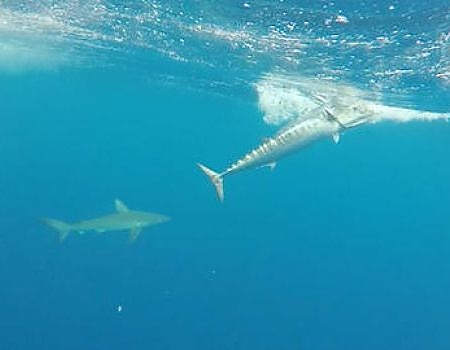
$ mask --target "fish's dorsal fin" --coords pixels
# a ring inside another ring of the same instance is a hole
[[[117,212],[121,213],[128,212],[129,210],[127,206],[120,200],[119,199],[115,199],[115,208]]]

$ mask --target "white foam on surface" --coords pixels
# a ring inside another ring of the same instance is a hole
[[[335,81],[325,96],[337,96],[335,89],[345,89],[349,98],[357,90],[337,81],[359,82],[369,89],[409,102],[414,101],[419,91],[433,103],[434,95],[447,93],[449,87],[450,51],[449,15],[437,9],[430,9],[429,15],[437,20],[422,25],[415,20],[423,11],[405,6],[402,10],[391,11],[388,19],[376,14],[372,5],[345,11],[346,22],[342,13],[332,6],[318,10],[314,4],[300,6],[291,2],[267,2],[263,5],[255,3],[249,8],[238,8],[226,2],[197,1],[186,3],[173,0],[155,0],[116,2],[104,0],[52,0],[32,1],[28,0],[0,1],[0,72],[57,68],[64,66],[91,67],[120,65],[165,82],[168,78],[217,93],[228,93],[239,88],[247,89],[260,73],[270,71],[289,76],[286,83],[265,77],[255,84],[260,97],[260,108],[265,111],[265,121],[272,124],[280,124],[303,116],[315,108],[318,101],[311,97],[310,89],[326,90],[327,86],[321,83],[323,78]],[[174,63],[172,72],[160,72],[154,62],[162,58],[161,64]],[[403,21],[400,29],[379,31],[397,19]],[[304,76],[318,79],[304,80]]]
[[[450,114],[387,105],[382,102],[379,94],[362,90],[336,81],[296,77],[290,77],[271,74],[265,76],[254,85],[258,95],[258,104],[266,123],[272,125],[278,125],[295,122],[318,117],[326,118],[328,113],[340,120],[344,124],[376,123],[387,120],[397,122],[445,120],[449,119]]]
[[[318,103],[298,89],[292,86],[285,86],[282,84],[275,84],[271,81],[263,80],[255,85],[259,98],[258,102],[260,110],[263,112],[263,117],[265,122],[272,125],[279,125],[297,119],[305,118],[310,115],[313,110],[320,106]]]
[[[450,121],[450,113],[442,113],[427,111],[411,109],[389,106],[377,104],[373,104],[372,107],[375,113],[375,114],[371,122],[375,123],[382,121],[409,122],[414,121],[432,121],[441,120]]]
[[[56,69],[64,65],[74,65],[79,63],[80,59],[80,55],[73,55],[77,50],[79,43],[93,38],[92,32],[84,29],[73,26],[45,13],[16,11],[0,8],[0,52],[0,71],[18,73],[16,72],[35,70],[39,69],[52,70]]]

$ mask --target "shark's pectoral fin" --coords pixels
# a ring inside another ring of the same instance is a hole
[[[59,232],[59,242],[62,243],[64,242],[67,237],[69,233],[69,231],[63,231]]]
[[[332,136],[333,141],[337,144],[337,142],[338,144],[340,140],[340,136],[339,133],[334,133]]]
[[[120,200],[119,199],[115,199],[115,207],[117,212],[121,213],[128,212],[129,210],[127,206]]]
[[[129,242],[132,243],[136,240],[140,233],[141,233],[142,229],[143,228],[139,227],[136,226],[131,228],[129,234]]]

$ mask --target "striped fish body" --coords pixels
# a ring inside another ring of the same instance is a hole
[[[245,170],[275,164],[278,160],[319,139],[337,134],[341,128],[339,124],[334,121],[321,118],[311,118],[291,126],[282,131],[275,136],[267,139],[256,148],[234,163],[219,175],[221,176],[230,175]]]
[[[338,132],[342,129],[343,125],[333,119],[320,118],[318,117],[308,119],[295,124],[281,131],[275,136],[264,141],[263,143],[227,168],[224,172],[218,173],[214,171],[202,164],[197,164],[214,186],[219,200],[223,202],[224,196],[223,181],[223,177],[245,170],[265,166],[273,167],[279,159],[290,154],[314,141],[331,135],[336,142],[338,139]]]
[[[317,140],[331,135],[334,141],[338,143],[340,130],[352,128],[369,123],[375,123],[385,120],[391,120],[403,122],[415,120],[450,120],[450,114],[415,110],[378,104],[357,97],[344,96],[344,98],[332,99],[317,98],[321,105],[317,110],[311,111],[310,115],[315,116],[289,126],[273,137],[266,140],[260,145],[232,164],[222,172],[216,172],[200,163],[196,163],[214,186],[219,200],[224,201],[223,180],[225,176],[237,173],[244,170],[265,166],[273,167],[278,160]],[[333,103],[329,106],[331,99]]]

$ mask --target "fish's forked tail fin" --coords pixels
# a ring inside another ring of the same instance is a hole
[[[42,222],[58,232],[59,234],[59,239],[61,243],[66,239],[70,231],[72,230],[71,225],[61,221],[53,219],[45,218],[41,220],[43,221]]]
[[[203,165],[199,163],[197,163],[197,164],[202,171],[206,174],[214,186],[215,187],[218,198],[222,203],[224,199],[223,181],[223,177],[222,175],[217,173]]]

